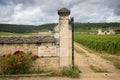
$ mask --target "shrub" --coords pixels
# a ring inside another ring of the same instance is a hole
[[[77,66],[72,66],[74,67],[70,66],[68,67],[64,67],[61,72],[63,77],[64,76],[75,78],[79,77],[79,73],[81,72]]]
[[[26,53],[22,51],[18,50],[19,51],[15,51],[13,54],[9,54],[1,56],[0,57],[0,61],[1,73],[4,74],[22,74],[27,73],[30,69],[33,61],[37,59],[38,58],[40,57],[36,55],[32,55],[32,53]]]

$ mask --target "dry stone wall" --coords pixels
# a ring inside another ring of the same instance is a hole
[[[29,42],[31,41],[28,39],[34,39],[29,37],[22,38],[24,37],[20,38],[22,37],[2,37],[2,40],[0,40],[0,55],[9,54],[11,54],[18,50],[20,50],[26,52],[33,52],[31,53],[39,56],[40,56],[40,58],[36,60],[33,64],[32,70],[33,69],[38,69],[38,68],[46,70],[49,69],[54,68],[52,69],[60,67],[59,66],[59,52],[56,51],[59,50],[59,47],[56,46],[56,43],[54,38],[46,38],[44,41],[42,40],[38,40],[42,38],[39,37],[35,38],[36,40]],[[46,39],[50,40],[52,41],[43,42],[45,41],[46,41]],[[35,41],[36,41],[38,42],[36,43]],[[25,38],[25,42],[24,40]]]
[[[42,57],[36,60],[34,64],[32,69],[41,69],[45,70],[54,69],[52,70],[57,69],[59,68],[59,57],[58,56],[54,57],[53,56],[51,57]]]

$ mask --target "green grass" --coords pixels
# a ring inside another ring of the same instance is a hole
[[[107,70],[100,68],[96,66],[90,65],[90,69],[97,73],[104,73],[109,72]]]
[[[109,56],[103,55],[105,56],[100,56],[102,57],[107,60],[108,60],[113,63],[114,66],[118,69],[120,69],[120,59],[110,56]]]
[[[38,34],[26,33],[14,33],[4,32],[0,32],[0,36],[51,36],[51,34],[49,35],[43,35],[45,34],[41,35],[43,34]]]
[[[113,62],[120,61],[119,59],[112,56],[107,55],[103,55],[100,57],[103,57],[105,59]]]
[[[77,78],[81,75],[79,73],[81,72],[77,66],[72,66],[74,67],[70,66],[68,67],[64,67],[61,72],[63,77],[64,76],[65,76],[73,78]]]

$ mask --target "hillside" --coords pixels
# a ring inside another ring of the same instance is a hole
[[[33,32],[35,30],[39,30],[44,29],[53,30],[53,27],[57,24],[52,23],[50,24],[46,24],[37,26],[33,25],[23,25],[9,24],[0,24],[0,32],[4,32],[17,33],[24,33]]]
[[[116,33],[120,33],[120,23],[75,23],[75,31],[78,32],[92,32],[96,33],[99,28],[100,30],[100,28],[104,30],[108,30],[111,26],[116,32]]]
[[[39,30],[44,29],[53,30],[53,28],[56,27],[54,26],[58,24],[56,23],[51,23],[49,24],[45,24],[36,26],[34,25],[23,25],[9,24],[0,24],[0,32],[4,32],[19,33],[24,33],[33,32],[35,30]],[[118,33],[120,33],[120,23],[80,23],[76,22],[74,26],[75,26],[75,31],[78,32],[95,32],[98,30],[96,29],[103,28],[101,29],[106,30],[111,27],[114,29],[116,29],[114,30]]]
[[[58,24],[56,23],[52,23],[50,24],[45,24],[37,26],[32,30],[31,29],[31,33],[33,30],[38,30],[45,29],[53,31],[54,27]]]
[[[23,25],[9,24],[0,24],[0,32],[5,32],[18,33],[24,33],[28,30],[34,28],[36,26],[30,25]]]

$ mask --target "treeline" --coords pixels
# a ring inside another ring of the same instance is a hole
[[[116,27],[120,27],[120,23],[75,23],[75,29],[86,29],[99,28],[103,28],[114,27],[112,28]]]
[[[0,24],[0,32],[5,32],[18,33],[24,33],[33,32],[35,30],[47,29],[48,30],[53,30],[53,29],[56,24],[55,23],[51,23],[52,24],[37,25],[39,26],[33,25],[23,25],[9,24]]]
[[[5,32],[18,33],[24,33],[28,31],[26,30],[32,29],[36,26],[30,25],[23,25],[9,24],[0,24],[0,32]]]
[[[9,24],[0,24],[0,32],[7,32],[18,33],[22,33],[33,32],[35,30],[47,29],[48,30],[53,30],[53,28],[58,24],[56,23],[49,23],[51,24],[46,24],[35,26],[37,25],[23,25]],[[100,28],[107,29],[111,27],[116,30],[116,32],[120,33],[120,23],[80,23],[76,22],[74,25],[75,32],[76,31],[95,31]]]
[[[75,23],[74,27],[75,25],[75,31],[80,32],[95,32],[99,29],[102,28],[100,29],[107,30],[112,27],[115,31],[116,33],[120,33],[120,23]]]
[[[58,24],[56,23],[52,23],[50,24],[46,24],[40,25],[35,27],[32,31],[35,30],[40,30],[45,29],[53,31],[54,27]]]

